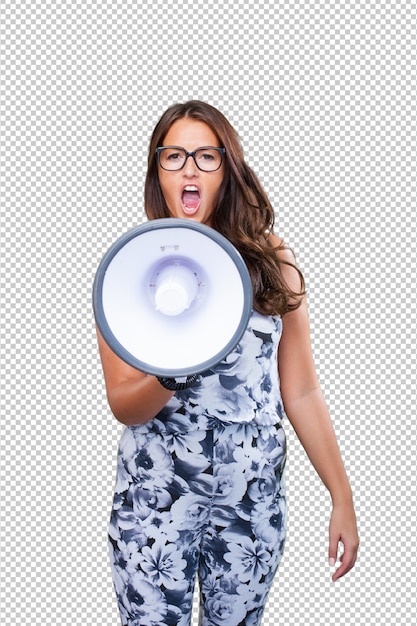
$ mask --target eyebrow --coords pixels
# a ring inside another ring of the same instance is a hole
[[[201,149],[209,149],[224,150],[226,149],[220,146],[207,145],[203,145],[205,146],[200,146],[191,151],[190,152],[194,152]],[[163,145],[159,147],[168,148],[179,149],[185,151],[185,152],[189,152],[189,151],[185,148],[181,146],[175,145]]]

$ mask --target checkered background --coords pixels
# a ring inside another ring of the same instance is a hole
[[[288,484],[289,506],[288,542],[264,618],[264,625],[409,625],[416,616],[416,472],[416,282],[416,91],[416,4],[410,1],[278,2],[195,2],[47,1],[1,1],[2,118],[1,169],[2,232],[1,561],[1,624],[27,626],[119,625],[107,556],[106,531],[114,481],[117,444],[122,430],[108,409],[96,344],[91,303],[92,282],[101,257],[116,238],[143,220],[143,191],[147,146],[153,126],[168,105],[196,97],[219,107],[241,134],[247,159],[260,176],[277,211],[277,231],[295,250],[308,285],[315,359],[354,491],[362,546],[356,568],[341,581],[331,584],[327,556],[328,496],[286,420],[289,443]]]

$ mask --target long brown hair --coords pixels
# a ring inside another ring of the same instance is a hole
[[[149,146],[148,169],[145,184],[145,210],[149,219],[171,217],[159,183],[156,148],[163,145],[164,139],[173,123],[181,118],[188,118],[206,123],[214,133],[226,151],[224,162],[225,173],[211,217],[210,225],[226,237],[240,252],[248,268],[252,280],[254,308],[264,314],[281,315],[298,307],[304,292],[304,280],[302,274],[295,265],[278,257],[277,252],[287,246],[273,246],[268,238],[268,234],[273,232],[275,216],[270,202],[257,176],[245,162],[242,147],[237,133],[221,112],[205,102],[193,100],[182,104],[174,104],[162,115],[153,132]],[[282,274],[282,264],[292,265],[297,271],[300,278],[300,290],[296,293],[287,286]]]

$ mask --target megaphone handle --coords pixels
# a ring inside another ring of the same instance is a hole
[[[199,377],[198,373],[193,375],[187,376],[185,381],[174,378],[164,377],[157,377],[158,380],[163,387],[171,391],[178,391],[186,389],[190,387],[195,384]]]

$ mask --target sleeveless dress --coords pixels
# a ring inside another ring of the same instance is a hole
[[[147,423],[128,427],[123,432],[119,446],[117,476],[109,532],[109,543],[113,580],[123,626],[191,625],[194,583],[198,576],[200,586],[200,626],[256,626],[260,624],[267,596],[284,549],[286,512],[284,471],[286,451],[285,435],[280,423],[284,415],[279,385],[277,354],[283,321],[277,316],[264,316],[254,311],[243,337],[231,354],[212,369],[203,373],[195,386],[175,394],[161,412]]]

